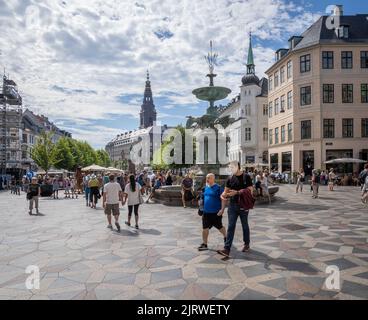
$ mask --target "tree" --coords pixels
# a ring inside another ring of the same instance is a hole
[[[55,166],[56,168],[61,169],[65,169],[69,171],[73,171],[75,168],[75,160],[72,153],[69,142],[70,138],[64,137],[60,139],[59,140],[55,146],[55,150],[56,158],[58,159],[58,163]]]
[[[108,167],[112,166],[111,165],[111,161],[110,158],[108,154],[105,150],[101,149],[96,151],[97,157],[97,164],[101,166]]]
[[[47,174],[50,169],[54,166],[57,165],[58,161],[56,157],[55,146],[52,140],[54,133],[52,132],[42,132],[40,136],[38,137],[36,145],[32,149],[31,153],[31,157],[38,167],[42,168]]]

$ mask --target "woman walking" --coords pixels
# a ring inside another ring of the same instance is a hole
[[[130,175],[129,178],[129,183],[125,186],[123,204],[123,207],[127,201],[128,207],[128,220],[124,223],[128,226],[131,226],[131,217],[134,209],[135,221],[135,229],[139,229],[138,221],[139,219],[139,213],[138,215],[139,205],[143,202],[142,197],[142,193],[143,189],[139,183],[135,181],[135,179],[134,175]]]
[[[296,192],[297,193],[299,192],[299,188],[301,193],[303,192],[303,186],[305,179],[305,174],[303,169],[300,169],[300,170],[297,174]]]

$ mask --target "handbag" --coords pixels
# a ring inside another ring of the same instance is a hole
[[[31,192],[27,192],[26,196],[27,200],[31,200],[33,197]]]

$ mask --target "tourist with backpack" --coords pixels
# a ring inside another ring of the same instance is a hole
[[[225,257],[229,257],[235,233],[236,224],[239,217],[241,221],[243,232],[243,240],[244,244],[242,252],[248,252],[250,249],[250,233],[248,221],[248,217],[249,211],[242,207],[240,203],[240,199],[241,191],[248,190],[253,193],[253,183],[251,177],[246,173],[241,170],[240,163],[237,161],[233,161],[228,165],[232,173],[232,176],[228,178],[225,189],[221,197],[223,201],[229,200],[228,215],[228,222],[227,237],[224,248],[223,250],[218,250],[217,252]]]

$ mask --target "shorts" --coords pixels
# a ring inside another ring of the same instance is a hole
[[[105,209],[105,211],[104,209],[106,215],[111,215],[111,213],[115,216],[120,214],[119,205],[120,204],[106,204]]]
[[[184,190],[184,200],[186,201],[190,201],[194,199],[194,196],[192,191],[190,190]]]
[[[203,229],[210,229],[213,227],[214,227],[219,230],[223,227],[222,220],[222,216],[218,216],[217,214],[203,214],[202,219]]]

